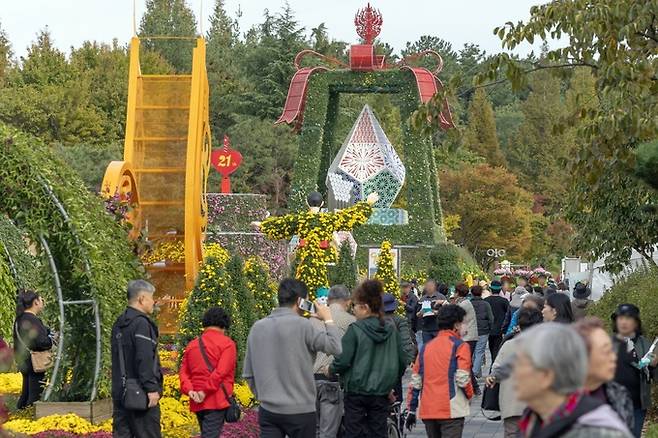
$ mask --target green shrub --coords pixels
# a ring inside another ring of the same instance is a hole
[[[656,298],[658,295],[658,268],[642,267],[619,281],[608,291],[603,296],[589,312],[589,314],[599,317],[612,329],[611,315],[619,304],[626,303],[631,303],[637,305],[640,309],[644,332],[646,337],[651,340],[658,335],[658,302]]]
[[[357,269],[355,261],[352,255],[352,251],[349,242],[344,241],[340,246],[337,264],[329,269],[329,277],[330,285],[342,284],[351,290],[356,286],[357,280]]]
[[[439,243],[434,246],[429,254],[430,266],[428,270],[428,278],[432,278],[439,282],[451,285],[460,281],[462,277],[460,266],[460,258],[458,249],[453,243]]]
[[[247,287],[251,292],[254,297],[255,305],[256,319],[261,319],[269,315],[272,309],[277,306],[277,284],[272,280],[268,265],[260,258],[255,256],[247,259],[244,266],[244,275]]]
[[[620,280],[592,307],[588,313],[603,320],[607,327],[612,331],[612,324],[611,315],[619,304],[632,303],[639,307],[645,337],[651,342],[658,334],[658,296],[658,268],[652,267],[642,267]],[[658,391],[653,390],[653,396],[652,411],[648,417],[655,418],[658,407]],[[658,429],[654,428],[653,432],[646,435],[658,438]]]

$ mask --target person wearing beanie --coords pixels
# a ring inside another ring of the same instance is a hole
[[[583,319],[587,314],[587,310],[590,305],[594,302],[589,298],[591,294],[591,290],[584,283],[579,282],[574,286],[573,299],[571,305],[575,321]]]
[[[642,325],[639,308],[632,304],[621,304],[611,316],[613,323],[613,330],[615,334],[613,338],[613,348],[617,355],[617,366],[614,381],[625,387],[629,392],[633,402],[635,427],[633,431],[634,437],[641,438],[642,431],[647,411],[651,406],[651,386],[658,363],[658,357],[655,353],[649,354],[651,342],[643,336]],[[640,363],[646,354],[648,355],[649,363]]]
[[[491,295],[484,300],[490,305],[493,315],[494,321],[489,334],[489,350],[494,361],[503,339],[505,321],[510,307],[510,302],[505,298],[500,295],[503,286],[500,280],[493,280],[490,285]]]

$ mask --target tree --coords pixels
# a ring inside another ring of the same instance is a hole
[[[321,23],[318,27],[311,29],[311,36],[312,46],[313,50],[326,56],[345,61],[347,44],[345,42],[332,39],[329,37],[325,23]]]
[[[197,32],[197,24],[193,12],[188,6],[185,0],[146,0],[146,11],[140,23],[139,34],[143,39],[142,43],[146,49],[158,52],[180,73],[187,73],[191,72],[192,52],[194,45],[193,40]],[[174,40],[152,39],[148,37],[177,37],[190,38],[190,40]]]
[[[464,137],[464,143],[467,148],[486,159],[487,163],[493,166],[505,166],[505,159],[500,149],[497,135],[493,109],[484,90],[478,88],[468,109],[469,118]]]
[[[377,269],[374,278],[382,282],[384,292],[393,295],[398,301],[400,298],[400,292],[399,281],[394,267],[393,260],[392,245],[390,241],[383,241],[380,248],[380,252],[377,259]]]
[[[527,22],[509,23],[493,30],[502,40],[503,48],[512,50],[523,42],[545,41],[562,38],[570,43],[548,51],[545,56],[528,69],[505,53],[497,55],[486,72],[477,79],[481,84],[501,73],[518,88],[528,81],[528,73],[539,70],[552,70],[559,74],[566,69],[581,67],[587,68],[593,76],[601,105],[589,106],[586,99],[579,99],[577,107],[568,114],[570,123],[578,124],[579,136],[590,146],[574,157],[577,171],[587,178],[590,185],[606,186],[609,182],[604,172],[610,160],[619,163],[631,158],[631,151],[637,144],[658,138],[658,128],[654,116],[658,111],[658,100],[654,98],[658,81],[658,30],[655,17],[658,10],[658,0],[638,2],[631,0],[587,0],[566,2],[555,0],[540,6],[533,6],[530,10],[531,17]]]
[[[227,130],[234,148],[240,150],[245,157],[243,164],[232,177],[235,192],[253,192],[267,194],[273,206],[278,207],[285,205],[290,184],[294,159],[297,148],[297,140],[294,134],[285,126],[273,126],[272,122],[249,116],[236,116],[237,123]],[[211,187],[219,187],[219,177],[214,172],[209,183]]]
[[[256,319],[260,319],[269,315],[271,311],[277,304],[277,286],[270,277],[270,272],[266,263],[260,257],[254,256],[246,260],[244,266],[243,273],[247,287],[253,295],[256,303],[254,310],[256,311]]]
[[[628,262],[634,249],[649,263],[654,264],[653,255],[655,246],[658,242],[658,216],[652,207],[658,204],[658,193],[631,176],[632,168],[621,168],[619,163],[610,162],[606,163],[597,185],[590,185],[583,179],[575,181],[567,207],[567,217],[577,230],[574,248],[591,260],[605,258],[606,269],[616,272],[624,268]]]
[[[23,83],[29,85],[40,85],[42,86],[54,84],[61,85],[72,79],[73,73],[67,62],[65,54],[56,48],[54,46],[50,32],[47,27],[38,33],[36,42],[33,42],[27,50],[27,57],[21,57],[21,78]]]
[[[239,27],[237,21],[228,16],[224,4],[224,0],[216,0],[214,9],[210,19],[211,26],[207,34],[207,67],[210,92],[210,112],[211,130],[217,139],[222,138],[228,128],[236,123],[235,113],[240,107],[240,95],[245,92],[248,88],[240,68],[239,59],[244,49],[243,45],[239,38]]]
[[[0,87],[3,85],[6,71],[10,64],[13,53],[11,48],[11,44],[6,33],[2,28],[1,23],[0,24]]]
[[[349,242],[345,241],[340,245],[337,264],[329,269],[329,275],[330,285],[334,285],[341,284],[345,286],[351,291],[357,284],[357,267],[354,259],[352,256],[352,250]]]
[[[299,25],[290,6],[286,4],[282,11],[275,15],[271,15],[266,9],[264,22],[250,30],[247,34],[245,44],[244,54],[241,58],[241,69],[251,87],[241,97],[244,102],[240,112],[270,120],[276,119],[281,113],[287,94],[290,80],[295,71],[293,61],[296,54],[307,46],[304,34],[304,28]]]
[[[433,279],[439,282],[451,285],[455,284],[462,279],[461,271],[459,266],[460,262],[460,257],[457,247],[451,242],[437,244],[430,250],[429,257],[429,268],[427,272],[428,278]]]
[[[407,42],[405,47],[401,52],[402,58],[412,55],[420,53],[427,50],[432,50],[438,53],[442,57],[444,64],[440,77],[450,77],[456,74],[460,68],[458,64],[458,54],[454,51],[451,43],[436,36],[424,35],[414,42]],[[439,65],[433,57],[427,56],[418,60],[418,65],[428,68],[430,71],[434,71]]]
[[[487,265],[486,250],[490,248],[504,248],[511,259],[522,261],[528,249],[531,237],[532,195],[518,185],[516,177],[502,168],[493,168],[484,164],[476,166],[468,166],[456,171],[450,170],[442,172],[440,176],[442,204],[445,214],[461,216],[460,228],[453,231],[453,237],[455,242],[466,247],[482,265]]]

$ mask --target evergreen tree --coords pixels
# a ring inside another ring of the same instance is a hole
[[[383,241],[380,248],[380,252],[377,261],[377,270],[375,276],[375,278],[383,283],[384,293],[392,294],[399,302],[400,294],[399,280],[396,272],[394,268],[393,260],[392,245],[390,241]],[[402,310],[398,307],[398,311]]]
[[[214,9],[210,19],[211,26],[207,34],[207,68],[210,91],[210,107],[211,129],[216,139],[221,139],[229,127],[235,124],[235,112],[240,108],[239,95],[245,91],[246,87],[239,63],[239,59],[244,49],[239,39],[239,24],[226,13],[224,0],[216,0]]]
[[[263,23],[253,28],[247,33],[244,54],[241,58],[241,68],[251,88],[243,94],[242,99],[245,103],[241,112],[270,120],[278,118],[281,113],[287,94],[291,78],[295,71],[293,61],[296,54],[307,46],[304,34],[304,28],[299,26],[290,7],[287,3],[281,13],[274,15],[265,10],[265,19]]]
[[[340,246],[337,264],[329,269],[329,274],[330,284],[333,285],[341,284],[345,286],[351,291],[356,286],[357,280],[357,267],[354,259],[352,256],[352,251],[349,242],[344,241]]]
[[[180,73],[187,73],[191,72],[192,50],[194,46],[194,38],[197,32],[197,25],[193,12],[188,6],[185,0],[146,0],[146,11],[140,23],[139,34],[143,39],[142,44],[147,49],[157,51]],[[183,40],[151,39],[147,37],[188,37],[192,40]]]
[[[0,24],[0,88],[3,85],[7,70],[11,63],[11,59],[13,55],[10,42],[6,33],[2,28],[1,23]]]
[[[236,343],[238,354],[238,362],[237,370],[241,370],[246,350],[248,333],[251,327],[257,318],[256,310],[256,303],[253,295],[246,285],[243,273],[243,260],[238,256],[233,256],[228,262],[226,266],[226,271],[229,277],[228,288],[231,290],[234,297],[234,303],[228,311],[231,317],[231,336]]]
[[[468,111],[469,116],[468,123],[464,137],[464,143],[466,147],[475,153],[485,158],[487,162],[492,166],[505,166],[505,159],[500,148],[497,135],[493,109],[484,89],[480,88],[475,93]]]
[[[260,258],[255,256],[247,259],[244,266],[244,275],[247,287],[253,295],[256,303],[255,307],[256,315],[256,319],[260,319],[269,315],[272,309],[277,306],[277,285],[271,280],[268,265]]]
[[[21,79],[24,84],[31,84],[43,86],[53,84],[61,85],[73,78],[73,72],[67,62],[65,54],[56,48],[53,43],[50,31],[46,28],[38,33],[36,41],[31,44],[27,51],[27,57],[21,57],[22,64],[21,73]]]

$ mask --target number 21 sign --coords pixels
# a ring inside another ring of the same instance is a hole
[[[211,163],[216,170],[222,175],[221,190],[222,193],[231,193],[229,176],[234,172],[235,172],[242,162],[242,156],[239,151],[231,149],[229,136],[224,135],[224,148],[211,151]]]

